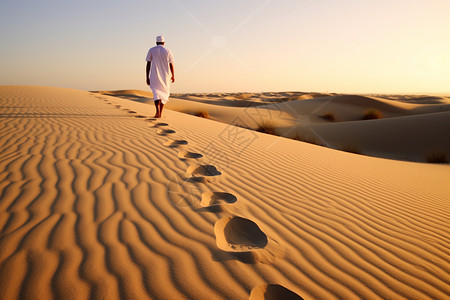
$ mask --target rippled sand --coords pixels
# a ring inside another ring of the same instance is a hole
[[[450,293],[450,232],[450,171],[449,166],[408,162],[357,155],[258,132],[222,122],[200,118],[167,109],[162,119],[151,119],[155,109],[147,104],[127,99],[75,90],[41,87],[0,87],[0,290],[2,299],[261,299],[283,298],[308,299],[446,299]],[[417,138],[405,135],[405,140]]]

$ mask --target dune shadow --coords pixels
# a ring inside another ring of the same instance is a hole
[[[193,99],[189,97],[177,96],[173,98],[175,98],[183,100],[187,100],[189,101],[202,103],[215,105],[219,106],[234,107],[242,107],[259,106],[267,104],[268,103],[263,103],[255,101],[243,100],[224,100],[226,99],[218,100],[210,100],[204,99],[206,100]]]

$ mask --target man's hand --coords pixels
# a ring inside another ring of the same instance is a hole
[[[149,77],[150,73],[151,63],[150,61],[147,61],[146,68],[146,82],[149,87],[150,85],[150,81]]]
[[[172,84],[175,80],[174,73],[174,68],[172,63],[169,64],[169,65],[172,77],[171,78],[171,79]]]

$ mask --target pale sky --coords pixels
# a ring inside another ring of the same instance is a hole
[[[159,1],[131,0],[124,1],[108,0],[80,0],[74,1],[52,0],[0,0],[0,85],[33,85],[56,86],[86,90],[149,89],[145,83],[145,59],[148,49],[155,45],[155,37],[161,34],[165,36],[167,47],[174,53],[176,80],[171,92],[231,92],[306,91],[352,93],[450,93],[450,0],[189,0],[163,0]]]

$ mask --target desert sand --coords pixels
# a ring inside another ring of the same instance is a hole
[[[271,127],[276,135],[308,142],[334,149],[343,150],[376,157],[419,162],[426,162],[433,156],[444,156],[450,159],[450,121],[450,97],[443,95],[436,96],[416,95],[347,95],[293,92],[280,92],[278,93],[243,93],[175,94],[167,105],[169,109],[194,115],[207,114],[210,119],[250,129],[257,129],[263,125]],[[99,91],[100,94],[110,95],[143,103],[153,104],[151,92],[135,90],[120,90],[118,91]],[[377,111],[380,117],[376,120],[362,120],[365,112]],[[332,116],[332,121],[326,119],[327,114]]]
[[[450,165],[425,163],[427,155],[434,152],[449,157],[449,101],[448,97],[371,96],[299,93],[286,93],[282,102],[277,94],[219,94],[177,95],[168,103],[161,119],[153,119],[154,109],[149,93],[131,90],[112,93],[97,93],[52,87],[2,86],[0,90],[1,129],[0,133],[0,299],[370,299],[447,299],[450,294]],[[360,121],[363,111],[373,108],[381,112],[383,119]],[[270,122],[278,136],[253,131],[264,121]],[[365,156],[336,150],[347,146],[358,147]],[[314,138],[325,147],[292,139]],[[330,122],[320,116],[331,112],[338,121]],[[200,111],[208,112],[209,119],[190,115]]]

